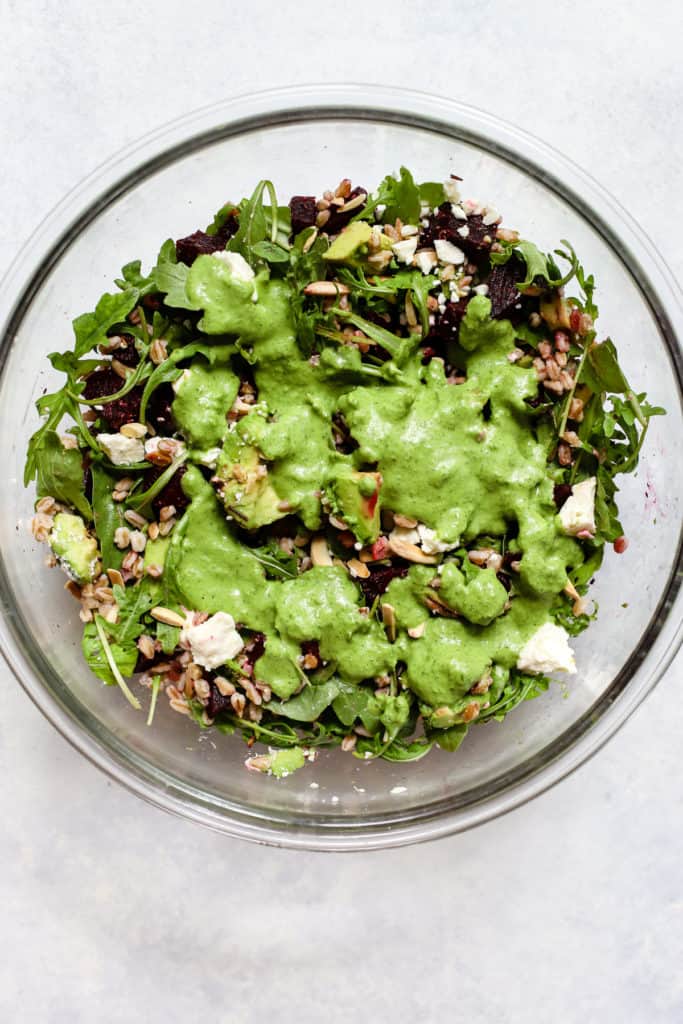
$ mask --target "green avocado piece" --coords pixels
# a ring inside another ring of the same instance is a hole
[[[360,250],[366,245],[371,236],[372,230],[370,225],[365,221],[357,221],[348,225],[333,242],[327,251],[323,254],[323,258],[331,262],[348,263],[353,262],[356,257],[364,255]]]
[[[69,575],[80,584],[91,582],[101,573],[101,563],[96,539],[89,533],[84,521],[80,516],[66,513],[60,513],[55,516],[53,528],[49,536],[49,543],[54,553]]]
[[[257,448],[244,444],[235,433],[229,434],[216,469],[216,477],[224,482],[219,492],[225,510],[239,525],[248,530],[255,530],[281,518],[288,513],[279,507],[283,502],[272,485],[266,467]]]
[[[164,567],[166,556],[171,540],[170,536],[165,537],[159,537],[155,540],[148,540],[145,548],[144,557],[144,568],[154,565],[162,569]]]
[[[440,598],[466,619],[477,625],[487,625],[501,614],[507,601],[507,592],[498,579],[493,569],[481,569],[467,583],[463,574],[454,562],[449,562],[444,568],[441,578]]]
[[[352,470],[348,465],[341,465],[327,487],[327,491],[334,514],[343,520],[361,543],[366,544],[374,542],[380,534],[380,509],[379,494],[381,486],[381,475],[376,472],[363,472]]]

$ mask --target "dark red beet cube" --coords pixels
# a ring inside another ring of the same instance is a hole
[[[291,216],[291,223],[292,235],[296,235],[307,228],[315,225],[317,214],[316,199],[312,196],[293,196],[290,200],[289,205]]]
[[[198,230],[187,237],[176,240],[176,257],[178,261],[190,266],[198,256],[224,250],[228,241],[235,233],[238,227],[238,222],[235,216],[230,215],[218,231],[214,235]]]
[[[359,213],[362,207],[355,207],[348,211],[340,210],[335,206],[330,206],[330,217],[325,224],[322,230],[328,234],[333,235],[339,233],[350,221],[355,216]],[[367,196],[367,190],[361,187],[356,187],[350,193],[344,203],[348,203],[362,194]]]
[[[402,578],[406,576],[408,572],[409,566],[405,565],[399,566],[393,565],[375,568],[370,570],[370,575],[364,579],[359,580],[360,585],[368,605],[371,605],[377,597],[384,593],[392,580],[396,578]]]
[[[515,282],[522,279],[523,271],[516,258],[512,257],[504,264],[494,266],[488,280],[488,296],[491,302],[491,316],[495,318],[506,316],[521,299],[521,295],[516,286]]]

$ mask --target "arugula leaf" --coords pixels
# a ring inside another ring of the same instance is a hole
[[[137,288],[141,297],[155,290],[156,285],[153,272],[148,275],[144,275],[141,270],[141,260],[136,260],[128,263],[121,268],[121,278],[115,279],[115,283],[121,290],[125,290],[130,287]]]
[[[340,690],[340,682],[333,677],[318,685],[308,682],[300,693],[284,702],[272,701],[267,705],[267,710],[295,721],[308,722],[314,722],[337,696]]]
[[[438,208],[446,199],[445,189],[443,183],[428,182],[424,182],[418,185],[418,191],[420,202],[426,204],[434,209]]]
[[[93,462],[90,468],[92,479],[92,505],[95,529],[99,541],[104,569],[114,568],[119,570],[125,553],[114,544],[115,530],[126,525],[123,503],[114,502],[112,495],[115,488],[116,477],[110,473],[100,464]]]
[[[531,675],[525,674],[513,668],[500,696],[487,708],[481,711],[475,722],[479,724],[492,719],[500,722],[511,711],[524,701],[536,698],[548,689],[550,681],[542,675]]]
[[[176,259],[174,243],[169,239],[163,246],[152,274],[156,290],[166,295],[165,301],[168,306],[193,311],[199,310],[201,307],[188,296],[186,288],[188,275],[191,268]]]
[[[380,721],[381,706],[373,691],[368,686],[355,686],[344,683],[333,703],[334,713],[344,726],[351,727],[359,720],[367,732],[374,733],[379,729]]]
[[[76,340],[74,352],[78,358],[90,351],[99,344],[106,343],[108,331],[117,324],[123,323],[128,315],[138,303],[140,293],[138,288],[127,288],[123,291],[115,294],[106,293],[102,295],[93,312],[83,314],[72,321]]]
[[[389,746],[385,748],[380,756],[384,760],[392,762],[406,762],[419,760],[427,754],[432,748],[435,741],[428,737],[421,737],[409,742],[398,739],[394,740]]]
[[[266,240],[254,244],[251,250],[253,254],[269,263],[289,263],[289,252],[280,245]]]
[[[516,283],[517,290],[523,291],[535,284],[548,289],[558,288],[566,284],[575,276],[578,264],[573,248],[565,239],[561,241],[568,251],[557,249],[555,254],[570,262],[570,268],[563,276],[551,254],[544,254],[533,242],[521,240],[510,243],[503,243],[503,251],[492,253],[490,257],[492,265],[505,264],[515,252],[523,259],[526,265],[527,274],[524,280]]]
[[[107,630],[122,647],[134,642],[146,629],[142,620],[144,616],[156,602],[160,585],[156,580],[145,577],[138,583],[129,587],[113,586],[114,599],[119,609],[117,624],[107,623]]]
[[[353,271],[346,267],[340,267],[337,272],[340,280],[351,288],[354,295],[359,294],[366,298],[383,298],[392,299],[398,297],[400,292],[409,292],[414,305],[420,315],[423,338],[429,333],[429,311],[427,303],[430,291],[436,287],[435,281],[428,275],[424,275],[418,270],[406,270],[397,272],[385,277],[367,278],[362,268],[357,268]]]
[[[106,634],[110,626],[101,616],[96,615],[94,622],[86,624],[82,640],[83,654],[91,670],[108,685],[118,685],[133,707],[140,710],[140,703],[131,692],[123,677],[132,675],[137,661],[137,649],[135,644],[120,645],[109,641]]]
[[[37,467],[37,494],[38,498],[49,495],[74,508],[87,520],[92,519],[92,509],[84,493],[82,455],[79,449],[66,449],[55,431],[47,431],[43,436]]]
[[[434,730],[429,734],[433,741],[442,749],[446,751],[453,752],[457,750],[467,735],[469,727],[467,724],[458,724],[444,730]]]
[[[419,190],[409,170],[402,166],[398,178],[388,174],[380,184],[375,194],[353,219],[373,220],[376,208],[381,205],[387,207],[381,217],[384,223],[394,223],[397,218],[405,223],[418,224],[420,212],[420,195]],[[430,188],[428,182],[424,187]]]
[[[291,555],[281,549],[276,539],[272,538],[263,546],[245,549],[264,567],[267,579],[295,579],[298,575],[298,561],[295,555]]]
[[[248,262],[253,261],[255,246],[269,237],[272,244],[276,243],[278,236],[278,209],[274,186],[271,181],[263,179],[257,185],[250,199],[242,201],[239,207],[239,226],[238,230],[228,243],[228,248],[232,251],[241,253]],[[263,200],[264,191],[268,191],[271,201],[270,217],[267,218]]]

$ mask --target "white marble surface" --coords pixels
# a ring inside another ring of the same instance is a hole
[[[595,760],[535,803],[477,831],[428,846],[372,855],[326,856],[251,847],[210,834],[151,809],[108,782],[56,736],[11,678],[3,678],[4,707],[0,722],[0,1020],[9,1024],[204,1020],[232,1022],[394,1021],[541,1022],[675,1022],[683,1019],[683,942],[681,750],[683,661],[679,660],[642,709]],[[336,10],[304,0],[296,4],[152,1],[145,4],[0,0],[0,122],[4,144],[0,199],[0,268],[61,195],[113,151],[171,117],[224,96],[273,85],[348,78],[388,82],[459,96],[536,132],[591,169],[642,220],[676,273],[683,271],[680,221],[683,64],[679,55],[683,27],[678,0],[656,0],[645,7],[600,0],[566,3],[417,0],[370,4],[349,0]]]

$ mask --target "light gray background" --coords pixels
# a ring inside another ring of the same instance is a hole
[[[681,762],[681,659],[644,706],[599,756],[552,792],[500,821],[437,844],[374,855],[315,855],[246,846],[169,818],[111,784],[56,735],[10,678],[4,678],[0,741],[0,1020],[9,1024],[199,1020],[229,1022],[453,1021],[482,1022],[671,1022],[683,1020],[683,940]],[[230,94],[289,83],[353,79],[396,84],[452,95],[493,111],[543,137],[592,171],[643,223],[678,276],[681,272],[682,19],[678,0],[633,4],[579,0],[572,3],[417,0],[332,4],[165,0],[144,3],[0,1],[0,72],[3,167],[0,183],[0,266],[4,268],[31,230],[65,192],[112,152],[166,120]]]

